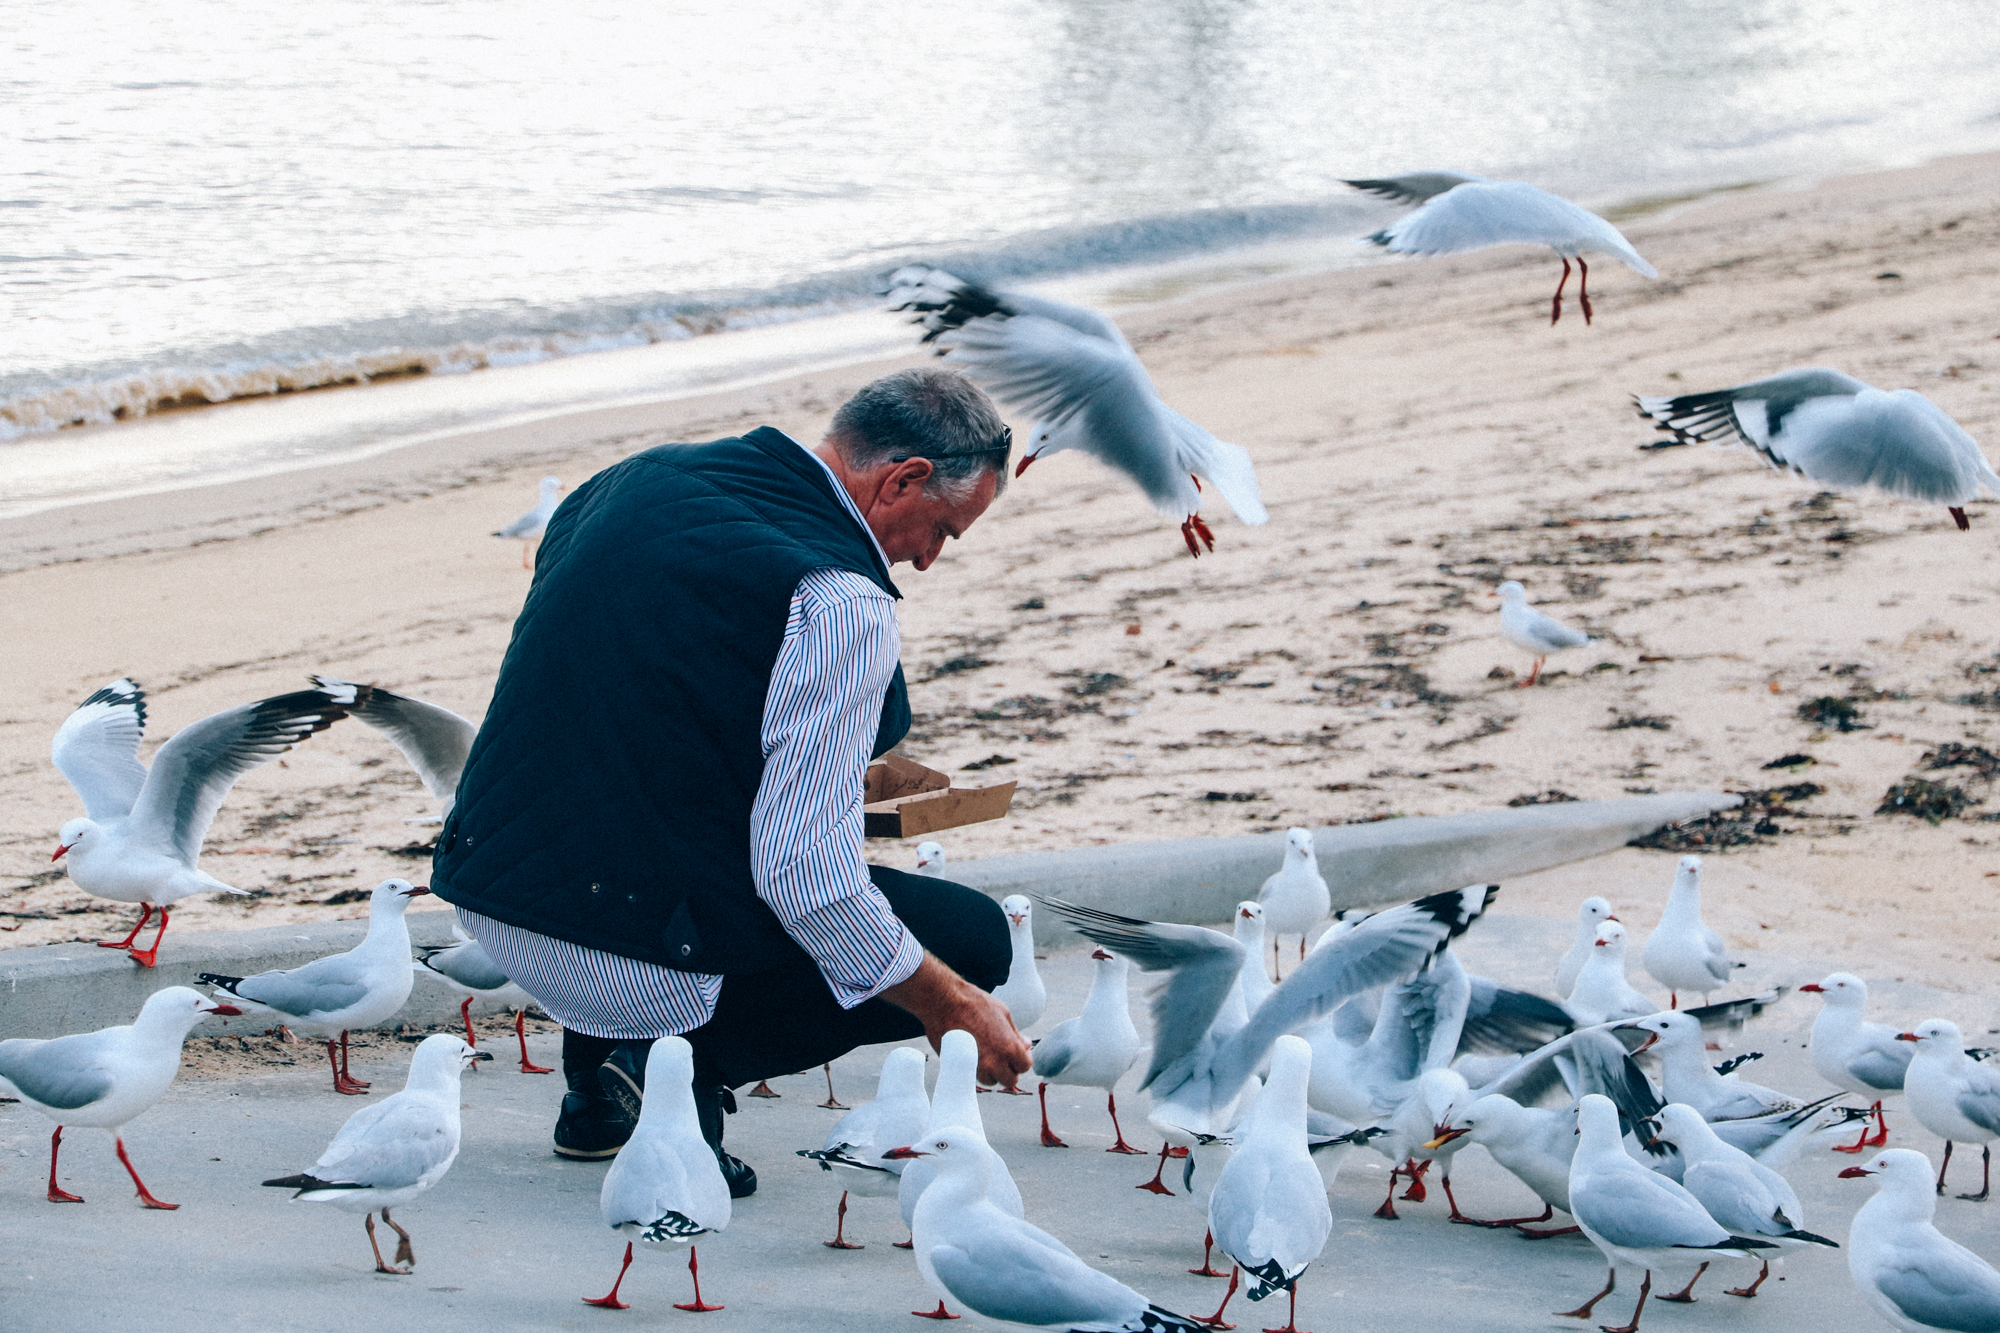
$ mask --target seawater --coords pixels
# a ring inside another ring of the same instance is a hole
[[[167,9],[134,0],[18,0],[11,8],[0,201],[0,512],[292,466],[525,415],[706,388],[802,363],[891,349],[898,326],[818,318],[813,336],[769,326],[863,309],[896,263],[925,258],[987,280],[1030,283],[1122,266],[1180,264],[1192,283],[1225,252],[1264,254],[1266,271],[1362,258],[1346,240],[1381,212],[1338,181],[1441,165],[1529,181],[1599,206],[2000,147],[1999,31],[1983,3],[1540,0],[1314,4],[1291,0],[1001,0],[978,4],[772,0],[759,4],[493,0],[190,0]],[[370,394],[312,394],[266,412],[157,414],[160,408],[384,379]],[[500,371],[560,358],[577,363],[562,374]]]

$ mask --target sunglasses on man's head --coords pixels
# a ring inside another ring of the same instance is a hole
[[[1012,439],[1011,427],[1004,426],[996,443],[983,448],[945,454],[907,454],[890,456],[889,462],[898,463],[920,457],[933,463],[940,459],[973,458],[994,454],[1005,456],[1011,451]]]

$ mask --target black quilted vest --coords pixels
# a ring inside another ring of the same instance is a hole
[[[680,970],[723,974],[757,972],[802,953],[755,891],[750,868],[749,819],[763,769],[760,734],[766,693],[798,582],[814,568],[846,568],[900,597],[869,535],[842,505],[822,464],[773,428],[760,428],[741,438],[656,447],[601,471],[566,498],[547,528],[531,586],[434,857],[432,890],[448,902],[537,933]],[[911,716],[900,666],[886,695],[875,754],[884,753],[907,733]]]

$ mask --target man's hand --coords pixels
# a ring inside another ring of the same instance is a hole
[[[918,1017],[934,1050],[940,1048],[942,1035],[953,1029],[963,1029],[975,1038],[979,1049],[978,1082],[1012,1087],[1032,1066],[1031,1048],[1019,1033],[1005,1005],[960,977],[928,952],[917,972],[907,979],[880,992],[881,996]]]

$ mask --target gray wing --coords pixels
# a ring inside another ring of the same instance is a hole
[[[1089,939],[1128,958],[1145,971],[1171,971],[1171,977],[1152,1000],[1153,1056],[1142,1090],[1172,1066],[1196,1053],[1238,977],[1244,953],[1243,947],[1227,935],[1201,927],[1143,921],[1046,897],[1043,902]]]
[[[1728,980],[1732,970],[1732,966],[1727,956],[1725,943],[1720,935],[1711,929],[1704,928],[1703,936],[1706,948],[1705,965],[1708,972],[1719,984]]]
[[[1057,1240],[1026,1223],[981,1235],[977,1257],[956,1246],[940,1245],[930,1249],[929,1258],[938,1279],[957,1301],[987,1319],[1042,1327],[1121,1326],[1136,1321],[1146,1308],[1146,1301],[1126,1285],[1086,1265]]]
[[[315,960],[297,969],[272,971],[245,978],[228,988],[235,994],[266,1005],[282,1013],[302,1017],[317,1013],[334,1013],[358,1003],[368,994],[368,986],[359,964],[347,953]]]
[[[1561,1005],[1533,993],[1502,985],[1487,978],[1468,975],[1469,999],[1457,1054],[1517,1053],[1534,1050],[1573,1030],[1575,1025]]]
[[[1848,1061],[1846,1067],[1850,1075],[1873,1089],[1886,1092],[1902,1089],[1914,1051],[1914,1044],[1896,1041],[1890,1031],[1885,1028],[1879,1033],[1867,1031],[1868,1044],[1860,1053]]]
[[[1342,1041],[1350,1045],[1358,1045],[1368,1040],[1374,1028],[1380,1005],[1370,1004],[1370,996],[1364,995],[1351,1000],[1339,1008],[1332,1017],[1335,1035]]]
[[[1053,1078],[1060,1074],[1073,1060],[1075,1052],[1073,1040],[1079,1019],[1071,1019],[1058,1024],[1035,1043],[1033,1059],[1033,1073],[1044,1078]]]
[[[1461,184],[1483,180],[1480,176],[1441,170],[1413,173],[1393,178],[1365,179],[1348,179],[1343,182],[1355,188],[1398,203],[1421,204]]]
[[[1725,1030],[1733,1032],[1741,1029],[1745,1023],[1784,998],[1792,988],[1787,984],[1754,996],[1685,1009],[1680,1012],[1697,1019],[1707,1031]]]
[[[1426,254],[1460,253],[1505,243],[1545,244],[1569,254],[1590,250],[1607,252],[1648,278],[1657,274],[1609,222],[1569,201],[1517,182],[1478,181],[1441,193],[1395,224],[1366,239],[1395,252]]]
[[[147,771],[136,755],[143,736],[146,712],[144,692],[129,678],[120,678],[90,696],[67,717],[51,743],[52,762],[84,800],[86,816],[99,823],[129,814],[146,781]]]
[[[1496,884],[1432,895],[1373,915],[1329,946],[1314,951],[1274,990],[1244,1027],[1222,1041],[1215,1060],[1216,1098],[1232,1096],[1260,1063],[1278,1037],[1317,1020],[1361,992],[1412,975],[1443,946],[1464,931],[1487,908],[1499,890]]]
[[[1975,497],[1981,478],[1959,442],[1964,432],[1932,403],[1910,389],[1885,394],[1869,389],[1849,400],[1814,400],[1797,409],[1784,436],[1772,436],[1765,453],[1812,480],[1836,487],[1871,486],[1900,497],[1939,504],[1958,504]]]
[[[353,702],[346,708],[349,715],[388,736],[412,766],[432,796],[450,805],[477,729],[469,720],[441,706],[399,695],[376,687],[358,685],[325,676],[313,676],[313,683],[326,690],[352,692]]]
[[[1852,397],[1870,386],[1829,368],[1809,368],[1790,371],[1725,390],[1678,396],[1635,397],[1641,415],[1683,444],[1715,440],[1732,435],[1762,452],[1765,446],[1746,428],[1736,409],[1738,403],[1761,403],[1761,434],[1780,434],[1785,418],[1802,403],[1818,397]]]
[[[457,1147],[457,1137],[442,1107],[435,1099],[413,1097],[400,1093],[379,1104],[361,1109],[348,1119],[310,1173],[327,1183],[363,1185],[374,1188],[393,1189],[411,1185],[449,1160]]]
[[[112,1093],[113,1080],[101,1063],[103,1044],[98,1033],[82,1033],[50,1040],[16,1039],[0,1041],[0,1078],[12,1083],[22,1095],[55,1110],[76,1110],[97,1102]]]
[[[475,940],[438,948],[423,948],[419,962],[423,967],[471,990],[480,991],[498,990],[511,984],[511,980]]]
[[[1971,1072],[1971,1081],[1956,1101],[1957,1108],[1966,1119],[1995,1135],[2000,1135],[2000,1074],[1985,1066],[1975,1066]]]
[[[1613,1244],[1637,1250],[1678,1246],[1705,1247],[1727,1239],[1727,1234],[1685,1189],[1635,1163],[1632,1170],[1617,1173],[1618,1187],[1579,1192],[1572,1176],[1572,1213]]]
[[[132,814],[132,825],[159,847],[169,848],[191,867],[198,859],[204,837],[228,791],[239,777],[346,716],[345,705],[353,701],[351,687],[321,688],[272,697],[219,712],[184,729],[160,748]]]
[[[948,331],[987,316],[1031,315],[1063,324],[1080,332],[1124,348],[1129,345],[1114,322],[1092,310],[1042,298],[1013,293],[1002,293],[935,268],[910,264],[890,275],[888,297],[891,309],[919,311],[917,322],[927,330],[921,341],[929,343]]]
[[[1268,521],[1268,513],[1262,501],[1253,465],[1248,453],[1239,446],[1222,441],[1175,410],[1162,404],[1160,411],[1177,445],[1180,464],[1189,472],[1208,479],[1216,488],[1237,518],[1248,525],[1258,525]]]
[[[1920,1264],[1903,1264],[1881,1268],[1874,1274],[1880,1290],[1906,1317],[1923,1326],[1960,1333],[1993,1333],[2000,1328],[2000,1274],[1966,1249],[1949,1242],[1925,1254]]]

